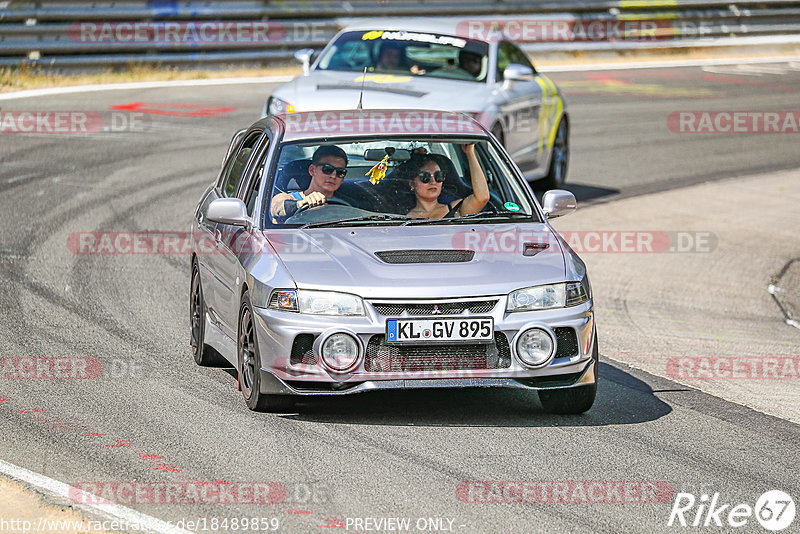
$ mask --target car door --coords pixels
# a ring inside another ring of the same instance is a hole
[[[252,229],[219,223],[217,228],[220,239],[218,248],[217,263],[220,280],[224,282],[219,296],[220,316],[225,331],[235,337],[238,325],[239,300],[243,279],[245,275],[241,263],[242,256],[249,254],[253,243]],[[235,192],[230,195],[243,200],[248,209],[248,215],[253,217],[254,199],[246,194],[253,189],[249,187],[258,182],[262,174],[262,168],[258,163],[269,146],[270,139],[269,134],[262,132],[254,132],[246,139],[243,146],[246,150],[249,146],[248,141],[255,140],[240,177],[237,181]],[[244,161],[245,156],[243,151],[240,155],[240,161]],[[238,173],[234,170],[232,177]]]
[[[216,301],[214,294],[217,288],[216,276],[213,272],[211,261],[212,255],[216,253],[216,237],[217,223],[209,220],[206,216],[207,209],[211,202],[221,197],[221,184],[227,177],[233,160],[241,145],[247,130],[243,129],[239,131],[233,136],[223,159],[219,175],[215,184],[209,189],[199,205],[195,215],[195,226],[193,230],[193,237],[204,297],[212,322],[218,325],[218,320],[215,314],[217,309],[211,310],[211,303]]]
[[[504,122],[505,146],[516,162],[524,170],[529,170],[538,166],[539,134],[539,120],[543,94],[541,85],[536,81],[535,69],[525,54],[511,42],[501,41],[497,48],[497,62],[496,81],[502,84],[501,89],[505,100],[499,108]],[[504,79],[503,71],[509,64],[517,64],[529,67],[534,73],[534,79],[529,81],[512,81]]]
[[[210,274],[207,285],[211,288],[206,299],[212,318],[223,331],[231,337],[235,339],[238,308],[238,298],[236,278],[238,274],[238,261],[234,253],[236,244],[237,235],[243,228],[217,223],[214,230],[214,251],[209,254],[206,262]],[[232,151],[216,191],[218,198],[237,198],[237,194],[245,178],[249,162],[252,158],[259,140],[263,133],[263,129],[247,132],[238,148]]]

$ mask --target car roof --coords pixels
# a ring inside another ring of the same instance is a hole
[[[373,19],[355,19],[339,32],[380,30],[393,31],[427,32],[442,35],[464,37],[463,27],[464,21],[459,22],[458,18],[448,17],[410,17],[408,18],[402,18],[384,19],[378,22]],[[482,39],[474,39],[479,41],[488,42]]]
[[[489,137],[488,133],[480,124],[467,114],[457,112],[438,110],[378,109],[366,110],[338,110],[301,112],[276,116],[272,118],[274,130],[282,133],[284,142],[310,139],[370,136],[376,138],[401,136],[405,135],[465,137]]]

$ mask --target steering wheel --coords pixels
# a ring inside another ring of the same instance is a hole
[[[354,207],[350,203],[342,199],[334,197],[326,198],[326,202],[322,204],[317,206],[313,206],[314,209],[324,207],[330,204],[342,205],[350,207]],[[291,216],[295,216],[312,208],[309,204],[304,204],[297,209],[297,211]]]
[[[362,71],[364,66],[362,61],[359,61],[359,59],[351,55],[345,57],[335,58],[338,60],[338,64],[342,66],[348,67],[352,69]]]

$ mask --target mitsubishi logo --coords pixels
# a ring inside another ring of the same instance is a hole
[[[438,305],[435,305],[433,310],[432,313],[433,314],[440,314],[443,313],[439,310]]]

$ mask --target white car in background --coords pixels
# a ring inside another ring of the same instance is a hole
[[[569,122],[564,99],[554,83],[535,69],[525,53],[509,40],[479,40],[460,37],[455,26],[448,29],[442,23],[421,20],[414,22],[403,22],[401,27],[378,26],[373,23],[352,25],[338,33],[310,65],[314,50],[300,50],[295,56],[304,63],[304,74],[279,87],[266,100],[262,116],[309,111],[363,109],[442,109],[468,113],[494,135],[512,156],[528,180],[536,180],[535,188],[552,189],[563,186],[567,171]]]

